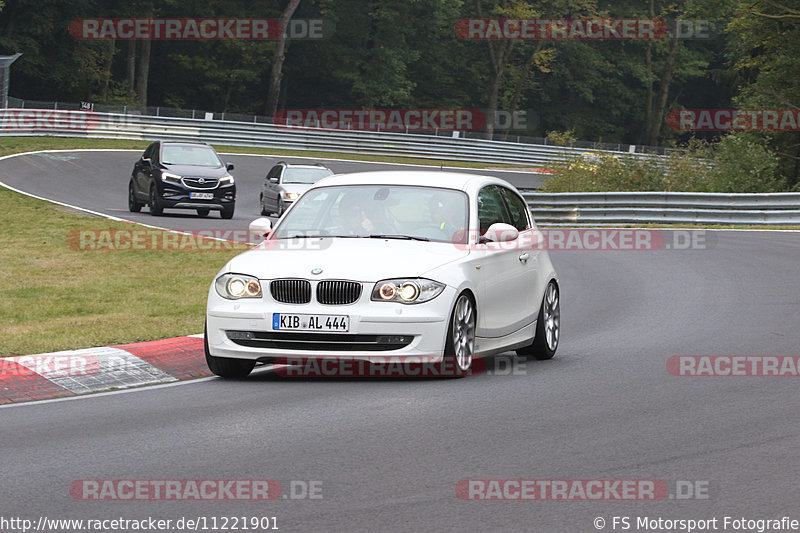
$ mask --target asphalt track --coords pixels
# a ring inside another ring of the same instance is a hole
[[[562,286],[562,341],[555,360],[518,365],[513,375],[488,374],[459,380],[383,379],[287,379],[262,371],[241,382],[210,379],[69,400],[0,408],[0,448],[3,452],[0,517],[96,518],[277,517],[280,531],[493,531],[592,532],[598,516],[606,520],[603,531],[626,531],[612,517],[628,517],[635,532],[637,519],[718,519],[716,531],[725,531],[723,517],[754,519],[800,518],[797,451],[800,447],[798,377],[677,377],[667,372],[667,358],[676,355],[798,355],[800,331],[799,233],[717,231],[705,249],[644,251],[552,251]],[[0,162],[0,180],[31,193],[124,217],[126,172],[132,154],[82,153],[77,160],[29,156]],[[291,480],[322,482],[322,499],[281,499],[271,502],[78,501],[69,495],[69,484],[80,479],[240,479],[278,479],[287,493]],[[455,488],[460,479],[653,479],[666,481],[673,497],[647,502],[591,501],[480,502],[459,500]],[[678,480],[709,486],[706,499],[675,498]],[[197,217],[150,217],[143,213],[137,220],[184,228]],[[234,220],[244,224],[254,216],[256,203],[242,197]],[[246,157],[232,157],[242,184],[249,164]],[[504,366],[507,355],[490,359],[488,367]]]

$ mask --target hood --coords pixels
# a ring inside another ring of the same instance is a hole
[[[403,277],[418,277],[435,268],[468,255],[468,251],[454,244],[386,239],[354,238],[314,238],[289,241],[265,241],[266,247],[259,246],[232,259],[228,264],[228,271],[256,276],[260,279],[292,278],[315,279],[345,279],[366,282],[373,282],[383,279]],[[311,270],[317,268],[323,269],[319,275],[312,275]]]
[[[199,177],[220,178],[227,173],[226,167],[210,167],[194,165],[162,165],[167,171],[182,176]]]

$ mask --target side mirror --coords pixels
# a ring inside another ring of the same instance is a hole
[[[263,217],[252,221],[249,225],[250,238],[251,242],[260,242],[271,232],[271,219]]]
[[[143,158],[145,157],[141,158],[141,162],[146,166],[152,166],[152,160],[149,158]]]
[[[230,163],[229,162],[226,166],[226,170],[229,171],[235,170],[234,169],[234,164]]]
[[[278,183],[279,182],[279,178],[274,176],[269,178],[268,178],[270,182],[274,183]]]
[[[482,242],[508,242],[516,240],[519,236],[519,232],[515,227],[505,223],[493,223],[488,229],[481,239]]]

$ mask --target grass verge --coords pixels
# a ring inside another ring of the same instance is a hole
[[[191,249],[166,251],[160,250],[108,251],[83,249],[69,238],[82,230],[142,229],[150,234],[157,231],[132,224],[84,215],[0,188],[0,300],[0,356],[29,354],[159,339],[202,332],[207,291],[214,276],[227,260],[241,252],[216,241],[206,241],[208,250]]]

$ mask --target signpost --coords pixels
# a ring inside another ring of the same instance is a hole
[[[10,74],[10,67],[13,62],[23,54],[18,53],[10,56],[0,56],[0,108],[8,108],[8,97]]]

